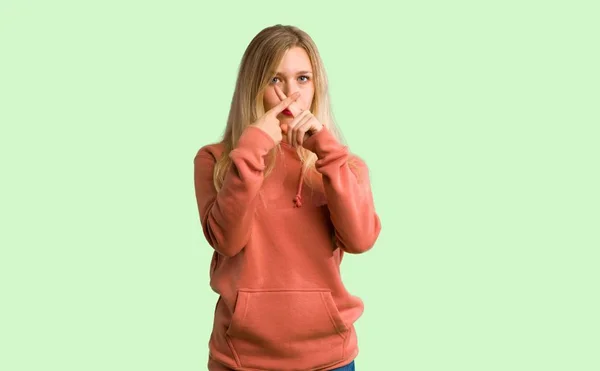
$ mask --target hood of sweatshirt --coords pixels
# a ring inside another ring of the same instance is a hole
[[[209,343],[209,370],[313,370],[330,370],[350,363],[358,355],[358,339],[354,326],[364,309],[362,300],[347,291],[339,274],[344,253],[363,254],[373,246],[381,228],[373,203],[366,165],[360,159],[354,171],[348,166],[349,152],[324,128],[304,142],[303,146],[317,154],[316,168],[322,177],[311,178],[310,185],[303,181],[302,165],[295,148],[285,143],[277,150],[276,165],[272,173],[265,177],[267,154],[276,147],[274,141],[260,129],[251,126],[243,134],[234,150],[229,155],[233,163],[219,192],[214,189],[213,177],[214,166],[224,147],[219,144],[207,145],[199,150],[194,160],[195,188],[202,229],[209,244],[214,250],[210,264],[210,287],[218,296],[214,311],[214,321]]]

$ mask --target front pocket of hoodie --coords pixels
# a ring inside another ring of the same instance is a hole
[[[322,367],[341,361],[344,357],[345,342],[348,335],[348,328],[341,317],[329,290],[325,289],[293,290],[255,290],[243,289],[239,291],[230,325],[227,331],[227,338],[240,366],[261,369],[274,369],[288,365],[295,369],[306,370],[315,367]]]

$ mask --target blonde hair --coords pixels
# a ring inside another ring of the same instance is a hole
[[[265,113],[263,102],[264,91],[275,72],[286,51],[293,47],[300,47],[304,49],[309,57],[313,71],[314,94],[311,109],[312,114],[343,144],[343,137],[335,122],[331,109],[327,77],[323,63],[316,45],[311,37],[304,31],[294,26],[277,24],[263,29],[251,40],[244,53],[239,67],[237,79],[231,103],[226,127],[221,141],[224,145],[224,151],[214,168],[214,184],[216,189],[220,190],[227,172],[232,163],[229,157],[230,151],[235,148],[243,131]],[[297,152],[303,164],[303,175],[310,186],[311,179],[308,175],[309,171],[314,171],[317,158],[315,154],[299,145]],[[269,153],[265,177],[272,171],[275,165],[276,148]]]

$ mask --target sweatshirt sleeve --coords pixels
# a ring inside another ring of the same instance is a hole
[[[221,190],[217,193],[213,181],[213,173],[216,162],[216,156],[206,147],[200,149],[194,159],[194,183],[199,215],[204,235],[209,244],[220,254],[231,257],[240,252],[248,242],[257,201],[257,196],[263,182],[266,156],[275,143],[271,137],[260,129],[252,126],[246,129],[240,137],[238,144],[229,154],[232,163],[225,177]]]
[[[358,157],[350,155],[348,147],[341,144],[337,140],[327,128],[322,129],[303,142],[303,146],[316,154],[318,158],[315,165],[317,170],[323,175],[323,183],[331,218],[339,245],[345,252],[358,254],[365,252],[372,248],[379,235],[381,228],[380,218],[375,210],[368,169],[364,161]],[[350,159],[355,164],[349,165]]]

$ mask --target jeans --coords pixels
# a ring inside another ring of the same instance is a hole
[[[347,365],[331,370],[332,371],[355,371],[355,362],[353,361]]]

